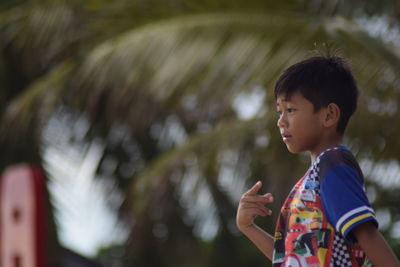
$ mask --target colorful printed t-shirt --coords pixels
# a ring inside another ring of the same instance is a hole
[[[303,177],[298,181],[289,194],[283,206],[276,226],[273,262],[274,266],[361,266],[366,262],[366,257],[363,251],[359,246],[351,231],[356,226],[370,220],[378,226],[374,212],[370,205],[365,193],[362,173],[356,160],[349,150],[342,145],[322,152]]]

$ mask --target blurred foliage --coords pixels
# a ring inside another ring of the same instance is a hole
[[[397,186],[385,187],[374,170],[393,161],[398,168],[400,150],[398,117],[400,92],[399,79],[400,60],[399,43],[386,41],[384,37],[368,34],[363,23],[378,18],[384,20],[390,29],[398,29],[400,18],[399,1],[351,1],[293,0],[287,1],[161,0],[62,0],[7,0],[0,3],[0,111],[2,115],[0,128],[1,168],[20,161],[40,163],[43,157],[42,133],[48,122],[61,107],[66,112],[79,114],[91,123],[79,141],[84,143],[98,138],[106,145],[97,170],[99,177],[111,180],[125,197],[120,209],[120,219],[130,226],[130,237],[126,243],[113,245],[99,251],[99,258],[108,266],[263,266],[267,260],[235,229],[235,211],[240,194],[256,180],[263,179],[265,190],[273,192],[276,200],[272,207],[275,215],[292,184],[301,176],[309,164],[307,156],[290,155],[278,137],[272,91],[275,80],[284,68],[318,51],[326,52],[338,47],[340,55],[349,58],[362,92],[358,112],[351,122],[346,137],[346,142],[362,163],[369,163],[366,173],[369,190],[375,192],[373,203],[377,210],[390,210],[390,221],[383,231],[400,257],[400,241],[392,236],[393,228],[399,225],[399,180],[397,175]],[[275,217],[258,222],[269,231],[273,231]],[[68,128],[73,129],[75,122],[70,121]]]

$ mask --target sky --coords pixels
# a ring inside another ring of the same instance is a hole
[[[111,244],[123,242],[127,237],[127,232],[118,222],[115,210],[111,205],[118,205],[122,200],[117,191],[107,179],[96,179],[95,173],[103,153],[104,145],[98,140],[93,140],[89,143],[79,141],[80,137],[84,136],[87,122],[82,116],[74,123],[72,128],[68,127],[70,120],[75,120],[76,115],[61,110],[51,118],[45,129],[43,139],[45,144],[43,154],[45,168],[50,177],[48,185],[52,203],[55,207],[55,212],[59,238],[63,245],[77,252],[90,257],[96,256],[97,248]]]

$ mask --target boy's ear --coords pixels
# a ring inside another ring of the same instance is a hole
[[[333,103],[330,103],[326,108],[326,113],[324,123],[325,126],[330,127],[337,124],[339,122],[340,114],[340,109],[337,104]]]

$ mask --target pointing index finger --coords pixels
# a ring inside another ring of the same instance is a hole
[[[262,182],[260,181],[258,181],[252,188],[245,193],[246,196],[251,195],[256,195],[261,188],[262,186]]]

